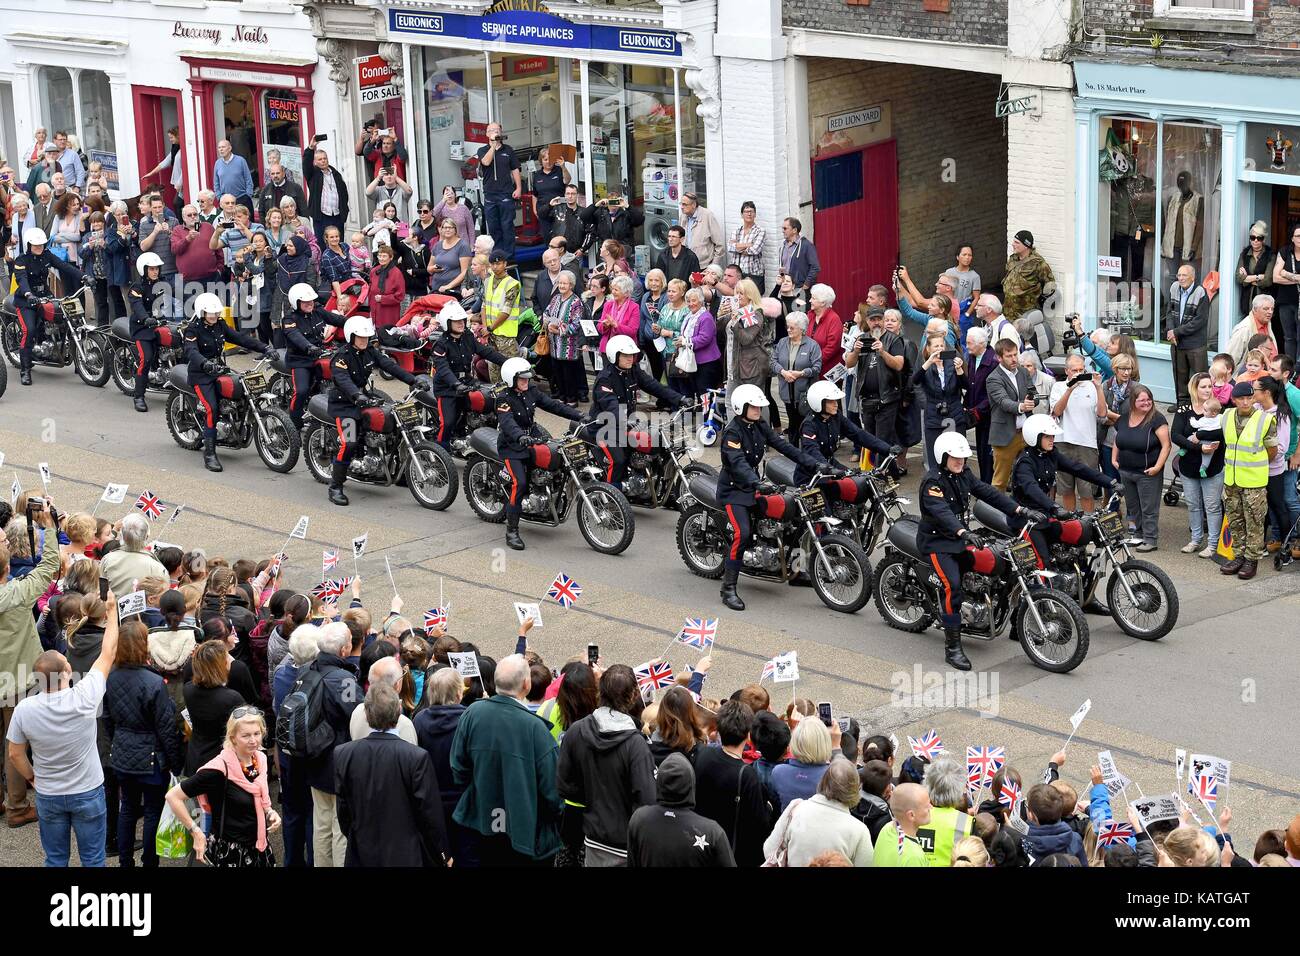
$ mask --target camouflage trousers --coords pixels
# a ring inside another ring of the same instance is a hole
[[[1228,520],[1234,557],[1257,561],[1263,558],[1265,551],[1265,528],[1268,512],[1266,488],[1244,488],[1226,484],[1223,491],[1223,512]]]

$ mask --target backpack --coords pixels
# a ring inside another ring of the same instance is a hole
[[[276,723],[276,744],[280,752],[292,757],[317,758],[327,751],[334,741],[334,730],[326,721],[324,712],[325,694],[325,681],[320,671],[312,667],[300,673],[293,687],[282,703]]]

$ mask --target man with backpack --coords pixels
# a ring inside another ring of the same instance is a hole
[[[334,749],[350,740],[350,720],[353,709],[362,702],[364,695],[356,679],[356,668],[342,657],[350,649],[351,635],[345,624],[322,627],[318,638],[319,654],[301,673],[293,688],[283,701],[277,721],[277,746],[290,757],[305,758],[313,806],[313,851],[315,867],[344,866],[346,842],[337,818],[334,767]]]

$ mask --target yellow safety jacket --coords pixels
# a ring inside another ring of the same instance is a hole
[[[1224,416],[1225,455],[1224,464],[1224,485],[1246,488],[1265,488],[1268,483],[1269,454],[1264,442],[1270,416],[1256,409],[1239,432],[1238,412],[1234,410]]]

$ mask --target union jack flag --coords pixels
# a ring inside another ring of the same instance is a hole
[[[942,741],[935,729],[931,729],[919,739],[909,736],[908,740],[914,756],[932,761],[937,754],[945,752]]]
[[[135,504],[135,508],[140,510],[150,518],[156,520],[162,516],[162,504],[160,499],[150,491],[145,490],[140,496]]]
[[[335,549],[324,549],[323,554],[322,563],[323,575],[334,569],[338,562],[338,551]]]
[[[897,847],[898,857],[903,858],[906,842],[905,834],[896,820],[894,823],[896,829],[897,841]]]
[[[580,584],[566,574],[559,572],[547,592],[546,597],[555,601],[567,609],[571,607],[581,595],[583,590]]]
[[[445,608],[441,607],[435,607],[424,612],[424,627],[426,631],[437,629],[445,629],[447,624],[448,616]]]
[[[1008,779],[1004,779],[1002,783],[998,799],[999,804],[1013,809],[1020,798],[1020,787],[1012,780]]]
[[[662,688],[671,687],[674,683],[674,676],[670,665],[662,661],[649,661],[635,668],[634,674],[643,693]]]
[[[1135,837],[1134,831],[1130,825],[1113,820],[1106,820],[1101,823],[1098,833],[1097,842],[1099,846],[1109,846],[1124,843]]]
[[[676,638],[676,642],[704,650],[710,649],[714,644],[718,623],[717,619],[687,619]]]
[[[769,678],[773,677],[775,673],[775,664],[774,660],[768,660],[763,666],[760,678],[760,683]]]
[[[323,581],[312,589],[311,594],[326,600],[338,599],[351,585],[353,579],[348,577]]]
[[[981,788],[1005,765],[1005,747],[967,747],[967,767],[968,783],[975,788]]]
[[[1212,812],[1217,802],[1217,776],[1212,768],[1207,768],[1205,772],[1196,777],[1193,784],[1193,794],[1206,805]]]

